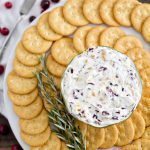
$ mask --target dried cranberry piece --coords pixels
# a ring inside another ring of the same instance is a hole
[[[0,127],[0,135],[8,135],[10,131],[9,127],[7,125],[1,124]]]
[[[40,6],[41,4],[41,8],[45,10],[49,8],[50,6],[50,1],[48,0],[42,0]]]
[[[51,0],[52,2],[57,3],[61,0]]]
[[[30,16],[29,18],[29,22],[31,22],[37,17],[33,16]]]
[[[4,72],[4,66],[2,65],[0,65],[0,74],[1,76]]]
[[[0,29],[0,33],[5,36],[7,36],[9,33],[9,29],[5,27],[4,27]]]
[[[8,9],[12,8],[12,3],[8,1],[8,2],[5,3],[5,7]]]

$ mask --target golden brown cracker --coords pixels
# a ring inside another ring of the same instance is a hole
[[[35,78],[23,78],[19,76],[13,71],[9,73],[7,77],[7,85],[9,90],[14,93],[19,94],[27,94],[33,91],[37,86],[37,79]]]
[[[78,26],[82,26],[88,24],[88,21],[85,17],[83,13],[83,6],[84,0],[70,0],[66,2],[63,8],[63,11],[64,17],[67,21],[68,22],[73,25]]]
[[[93,28],[90,26],[85,26],[78,28],[78,29],[75,33],[73,39],[73,43],[75,48],[79,53],[85,51],[87,49],[86,44],[86,37],[88,33],[90,30],[91,29]]]
[[[37,25],[37,29],[39,33],[44,39],[52,41],[55,41],[63,37],[61,36],[63,35],[58,34],[52,30],[48,22],[49,16],[49,12],[44,14],[39,18]]]
[[[113,49],[113,47],[117,40],[118,40],[122,37],[126,35],[125,34],[124,31],[119,28],[120,27],[110,27],[108,28],[107,28],[101,33],[100,38],[100,45],[105,46],[112,47]]]
[[[86,20],[90,20],[88,21],[94,24],[101,24],[102,22],[102,20],[99,14],[99,12],[100,4],[101,4],[103,0],[85,0],[83,6],[83,10],[84,16],[88,19]]]
[[[74,26],[69,23],[64,19],[63,12],[63,7],[58,7],[54,9],[50,12],[49,17],[49,24],[52,29],[53,30],[57,33],[64,36],[67,36],[71,34],[76,30],[76,26]]]
[[[114,4],[118,1],[116,0],[105,0],[101,3],[100,7],[99,11],[100,9],[100,15],[104,23],[110,26],[119,26],[119,25],[116,21],[113,15],[113,10]]]
[[[44,52],[48,51],[52,44],[52,42],[50,41],[48,41],[42,38],[39,34],[37,30],[37,27],[36,26],[32,26],[28,28],[24,31],[24,33],[22,39],[22,43],[23,45],[29,52],[37,54],[46,53]]]
[[[102,26],[98,26],[94,27],[90,30],[89,31],[86,37],[86,47],[88,48],[98,46],[100,45],[99,41],[100,35],[104,30],[106,27]]]
[[[51,53],[54,59],[59,63],[63,65],[68,65],[71,61],[77,54],[76,50],[74,48],[73,44],[73,40],[70,38],[63,38],[59,40],[54,43],[51,49]]]
[[[127,35],[122,37],[118,40],[117,40],[114,46],[114,50],[115,49],[120,52],[125,53],[130,49],[135,48],[142,48],[143,47],[142,43],[137,37],[129,35]]]

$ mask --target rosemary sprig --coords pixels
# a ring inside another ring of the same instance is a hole
[[[41,63],[43,67],[43,70],[37,73],[36,74],[38,81],[38,87],[40,92],[40,96],[45,100],[51,105],[52,105],[52,109],[49,113],[49,117],[50,123],[54,128],[53,130],[59,138],[65,142],[69,149],[74,150],[86,150],[86,148],[85,144],[83,140],[84,139],[81,132],[80,132],[79,128],[75,126],[75,121],[73,117],[69,114],[65,106],[61,92],[58,90],[55,84],[53,79],[49,74],[47,70],[47,68],[45,64],[45,59],[43,58],[41,58]]]

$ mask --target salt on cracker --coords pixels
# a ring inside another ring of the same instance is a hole
[[[100,4],[101,4],[103,0],[85,0],[83,6],[83,11],[84,15],[87,19],[88,20],[92,23],[95,24],[102,24],[102,20],[99,14],[99,12]]]
[[[8,95],[10,99],[15,105],[24,106],[31,104],[36,98],[38,95],[38,89],[36,88],[35,90],[30,93],[24,95],[20,94],[22,95],[18,94],[16,94],[8,90]]]
[[[69,23],[64,19],[63,12],[63,7],[58,7],[54,9],[50,12],[49,17],[49,24],[52,29],[57,33],[64,36],[67,36],[71,34],[76,30],[76,26],[74,26]]]
[[[132,48],[134,49],[129,49],[126,53],[126,55],[132,59],[134,61],[141,59],[148,58],[150,59],[150,55],[149,52],[142,48]]]
[[[100,7],[99,11],[100,9],[100,15],[104,23],[111,26],[119,26],[119,25],[116,21],[113,15],[113,8],[114,4],[118,1],[116,0],[105,0],[101,3]]]
[[[30,52],[32,53],[39,54],[44,53],[49,50],[50,46],[51,48],[52,42],[50,41],[48,41],[42,38],[39,34],[37,30],[37,27],[36,26],[32,26],[28,28],[24,31],[24,33],[22,39],[23,46]]]
[[[46,64],[49,72],[55,76],[59,77],[63,77],[62,76],[66,68],[65,66],[59,64],[53,59],[51,55],[50,54],[47,58]]]
[[[143,135],[142,136],[143,139],[147,139],[150,140],[150,127],[147,127]]]
[[[145,40],[149,43],[150,43],[150,14],[149,17],[145,19],[142,25],[142,34]]]
[[[49,24],[48,21],[49,16],[49,12],[44,14],[39,18],[37,25],[37,29],[39,33],[44,39],[52,41],[55,41],[61,38],[63,36],[59,34],[58,34],[51,29]]]
[[[89,31],[86,37],[86,47],[88,48],[98,46],[100,45],[99,41],[100,35],[104,30],[106,27],[102,26],[98,26],[94,27],[90,30]]]
[[[86,146],[87,150],[94,150],[101,146],[102,142],[103,143],[105,139],[105,132],[103,128],[98,128],[88,125],[87,131],[86,134]]]
[[[150,59],[146,58],[141,58],[143,59],[139,59],[134,62],[136,66],[138,69],[138,70],[147,69],[145,68],[150,68]]]
[[[38,134],[44,132],[48,126],[49,125],[49,121],[47,112],[46,112],[44,108],[41,113],[37,116],[34,118],[29,120],[25,119],[20,119],[19,123],[20,125],[21,130],[25,133],[28,134],[35,135],[33,134]]]
[[[14,71],[20,76],[26,78],[31,78],[35,77],[35,73],[41,70],[42,68],[41,64],[39,64],[36,66],[27,66],[18,61],[17,58],[15,58],[13,64]]]
[[[48,128],[43,132],[39,134],[34,135],[30,135],[25,133],[22,131],[21,132],[21,137],[25,142],[27,144],[31,146],[42,146],[43,145],[49,140],[51,133],[50,127],[46,127]]]
[[[9,73],[7,77],[7,85],[9,90],[14,93],[19,94],[27,94],[33,91],[37,86],[37,79],[35,78],[23,78],[19,76],[13,71]]]
[[[85,25],[89,23],[88,21],[83,14],[83,6],[84,0],[70,0],[66,2],[63,8],[63,13],[64,17],[67,21],[68,22],[73,25],[77,26],[81,26]]]
[[[113,13],[116,20],[120,25],[129,27],[130,25],[131,27],[131,21],[130,19],[131,13],[134,7],[140,4],[141,3],[136,0],[118,0],[115,4],[113,9]]]
[[[125,36],[125,34],[123,30],[122,30],[118,27],[111,27],[107,28],[101,33],[100,38],[100,45],[104,46],[108,46],[113,48],[113,47],[117,40],[124,36]]]
[[[20,106],[13,104],[13,108],[15,112],[20,118],[25,119],[32,119],[38,115],[42,110],[43,106],[42,99],[38,96],[34,102],[29,105],[25,106]]]
[[[117,141],[118,137],[118,130],[116,126],[114,125],[110,126],[109,126],[105,128],[104,127],[105,133],[105,139],[101,146],[99,147],[102,148],[110,148],[114,146]]]
[[[127,35],[122,37],[118,40],[117,41],[114,46],[114,50],[115,49],[120,52],[125,53],[130,49],[135,48],[142,48],[143,47],[142,43],[137,37],[129,35]]]
[[[75,49],[80,53],[86,50],[87,49],[86,44],[86,37],[88,33],[90,30],[91,29],[93,28],[90,26],[84,26],[79,28],[78,29],[74,34],[73,41],[73,42]]]
[[[23,64],[29,66],[34,66],[39,64],[40,63],[39,58],[43,55],[45,54],[34,54],[27,51],[22,44],[22,42],[20,41],[17,46],[16,49],[16,58]]]
[[[131,21],[133,26],[137,31],[141,32],[143,22],[150,14],[150,4],[140,4],[142,5],[137,5],[133,10],[131,14]]]
[[[63,38],[59,40],[54,43],[51,49],[51,53],[54,59],[59,63],[63,65],[68,65],[71,61],[77,54],[76,50],[74,48],[73,44],[73,40],[70,38]]]
[[[115,145],[118,146],[123,146],[128,144],[133,140],[135,131],[134,132],[134,127],[131,119],[128,119],[116,125],[118,129],[118,137],[117,141]]]
[[[145,121],[141,114],[136,111],[135,110],[131,116],[132,121],[134,128],[135,132],[134,136],[134,140],[140,138],[143,134],[145,130]]]

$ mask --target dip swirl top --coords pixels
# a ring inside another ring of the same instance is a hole
[[[138,73],[134,64],[130,58],[125,55],[110,48],[106,47],[96,47],[94,48],[90,48],[86,51],[75,57],[71,63],[70,63],[65,72],[61,84],[61,90],[65,103],[70,114],[71,114],[76,118],[86,123],[96,127],[103,127],[117,123],[122,121],[128,118],[136,107],[141,97],[142,91],[142,83]]]

